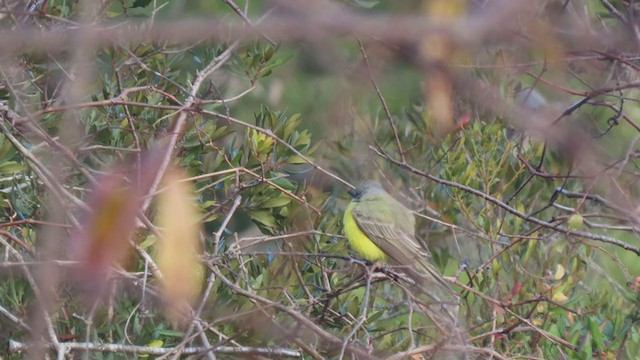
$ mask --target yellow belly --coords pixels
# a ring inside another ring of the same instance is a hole
[[[344,232],[352,248],[356,251],[363,257],[368,260],[374,262],[380,260],[385,260],[387,257],[385,253],[376,245],[369,238],[365,233],[361,231],[352,215],[352,210],[356,203],[352,202],[346,208],[343,220]]]

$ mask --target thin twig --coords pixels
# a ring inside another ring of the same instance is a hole
[[[249,356],[284,357],[288,358],[301,357],[300,351],[281,347],[221,346],[213,346],[211,347],[186,347],[180,350],[182,354],[192,355],[210,352],[218,354]],[[102,352],[123,353],[157,355],[164,355],[175,351],[175,348],[170,348],[116,344],[110,344],[83,342],[67,342],[58,344],[62,352],[73,351],[83,351]],[[13,340],[9,340],[9,353],[16,353],[25,351],[32,347],[32,344],[24,343]]]
[[[226,229],[227,224],[228,224],[235,212],[238,206],[240,205],[242,198],[239,194],[234,200],[231,208],[224,219],[218,231],[214,235],[213,250],[216,256],[219,252],[219,244],[222,234]]]
[[[367,72],[370,82],[371,82],[382,105],[393,132],[395,138],[396,144],[400,158],[403,163],[406,162],[405,158],[405,154],[402,148],[398,133],[398,130],[392,115],[389,109],[386,101],[373,77],[372,71],[369,62],[363,43],[358,39],[359,48],[366,66]]]

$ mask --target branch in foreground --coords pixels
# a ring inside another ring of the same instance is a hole
[[[293,349],[274,347],[223,346],[203,347],[168,348],[117,344],[102,344],[83,342],[67,342],[59,344],[59,349],[64,352],[75,351],[91,351],[121,353],[145,354],[156,355],[163,355],[171,353],[192,354],[203,354],[209,352],[217,354],[242,355],[257,355],[277,357],[302,357],[301,352]],[[9,342],[9,353],[15,353],[27,350],[33,345],[11,340]],[[53,345],[48,346],[53,350]]]
[[[100,46],[124,43],[134,46],[141,43],[160,42],[176,43],[185,42],[193,43],[208,40],[230,41],[260,39],[266,36],[278,42],[305,39],[317,39],[321,37],[341,37],[348,34],[364,38],[374,38],[384,42],[410,41],[415,42],[423,40],[425,36],[436,33],[441,34],[458,42],[480,41],[497,33],[504,37],[506,27],[510,25],[529,8],[524,0],[514,0],[485,15],[452,20],[445,23],[436,19],[413,14],[403,15],[389,15],[365,16],[345,9],[321,11],[296,16],[284,14],[274,15],[248,26],[244,20],[236,21],[217,18],[194,18],[182,21],[158,20],[151,23],[129,21],[112,23],[104,23],[100,26],[74,25],[43,33],[41,28],[22,28],[18,31],[0,31],[0,52],[4,54],[34,49],[38,51],[57,51],[67,47],[70,38],[80,33],[91,41],[91,46]]]

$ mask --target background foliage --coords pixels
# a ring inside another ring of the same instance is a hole
[[[475,358],[636,359],[640,350],[640,279],[638,125],[638,5],[631,1],[317,1],[202,1],[134,0],[89,2],[0,0],[0,204],[2,220],[0,227],[0,352],[5,359],[84,356],[90,358],[195,357],[401,358],[415,356],[441,358],[443,347],[437,331],[413,300],[410,287],[390,269],[367,265],[350,251],[342,234],[341,213],[349,200],[345,190],[360,179],[375,178],[417,215],[417,233],[431,248],[434,262],[462,296],[461,322],[468,342],[463,348]]]

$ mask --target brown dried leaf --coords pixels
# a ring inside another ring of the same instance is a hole
[[[76,274],[81,286],[90,290],[96,295],[100,292],[107,280],[110,268],[114,263],[122,264],[131,248],[129,242],[135,229],[135,220],[140,198],[127,183],[122,173],[114,170],[103,176],[98,182],[89,198],[88,203],[90,210],[81,217],[81,226],[72,235],[71,249],[72,257],[81,263],[81,268]]]

